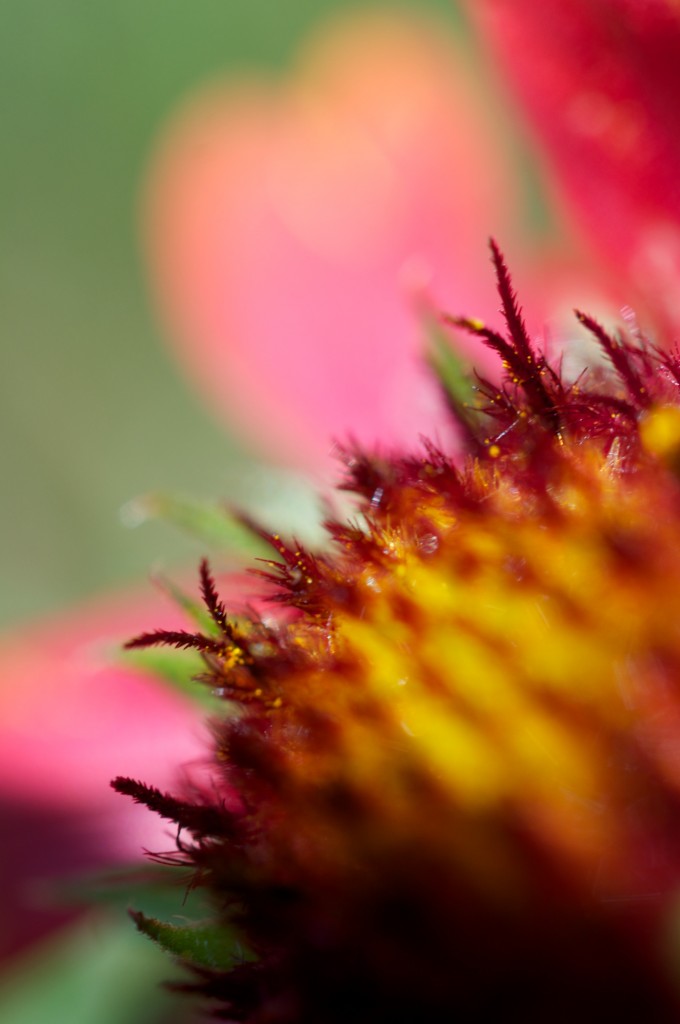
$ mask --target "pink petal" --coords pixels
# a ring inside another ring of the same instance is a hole
[[[158,596],[127,595],[116,599],[99,600],[46,623],[36,623],[0,641],[0,799],[66,817],[79,816],[88,823],[91,841],[97,835],[105,845],[107,857],[138,855],[144,843],[169,843],[163,832],[148,832],[149,816],[114,793],[109,786],[110,779],[119,774],[136,776],[162,787],[173,783],[181,766],[205,755],[204,736],[197,713],[188,701],[142,673],[116,665],[116,656],[122,642],[146,628],[185,626],[179,614]]]
[[[204,729],[192,704],[149,677],[115,663],[121,643],[144,629],[187,625],[170,603],[148,591],[95,601],[45,622],[37,622],[0,640],[0,813],[3,839],[0,848],[0,872],[6,883],[0,927],[0,961],[69,920],[73,913],[57,897],[65,878],[81,878],[90,871],[129,859],[140,861],[143,849],[170,850],[175,847],[170,828],[110,790],[109,780],[119,774],[135,776],[164,788],[173,786],[183,765],[190,765],[205,758]]]
[[[657,321],[680,327],[680,29],[680,6],[673,0],[470,0],[469,8],[516,89],[584,233],[605,258],[627,302],[639,304],[646,296]]]
[[[482,98],[466,59],[443,25],[411,16],[373,12],[348,15],[327,27],[312,41],[286,84],[255,80],[220,84],[198,96],[171,124],[157,154],[147,190],[147,240],[152,279],[159,307],[180,355],[223,416],[244,429],[269,452],[307,466],[325,467],[332,438],[413,445],[420,432],[441,435],[442,409],[438,393],[422,366],[423,335],[416,308],[423,295],[433,296],[439,308],[494,316],[497,305],[485,245],[489,233],[509,239],[516,186],[499,127]],[[475,348],[475,363],[489,358]]]

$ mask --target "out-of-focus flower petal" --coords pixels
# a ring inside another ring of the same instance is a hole
[[[172,844],[167,826],[159,822],[151,831],[141,809],[124,803],[110,790],[109,780],[119,772],[121,761],[130,765],[132,771],[164,788],[177,781],[179,766],[200,760],[206,733],[188,701],[150,677],[116,663],[116,648],[145,624],[182,622],[182,616],[160,598],[139,593],[103,599],[43,622],[38,621],[0,640],[0,811],[3,839],[0,849],[0,871],[7,882],[0,925],[0,961],[64,922],[70,914],[56,896],[65,878],[139,857],[139,849],[157,844],[161,849]]]
[[[584,233],[606,259],[626,301],[652,309],[657,319],[680,327],[680,102],[680,5],[674,0],[542,0],[470,0],[468,7],[517,91]]]
[[[423,342],[415,298],[431,294],[442,307],[490,312],[498,305],[487,282],[485,238],[492,230],[507,240],[516,203],[514,171],[502,144],[502,129],[482,98],[459,45],[447,37],[446,26],[411,16],[363,11],[330,24],[311,42],[286,86],[256,80],[217,86],[196,98],[170,126],[157,155],[147,190],[147,236],[155,294],[181,356],[230,422],[242,425],[271,452],[305,465],[324,466],[331,438],[413,443],[419,432],[438,435],[443,421],[439,396],[421,365]],[[476,362],[489,358],[475,349]]]
[[[93,837],[101,827],[107,857],[134,855],[149,839],[144,818],[124,807],[110,790],[109,780],[120,771],[121,759],[135,774],[150,775],[160,787],[176,778],[178,766],[198,758],[205,737],[188,701],[151,678],[115,663],[115,648],[146,624],[184,622],[180,613],[164,605],[160,597],[127,596],[102,600],[41,624],[37,622],[0,641],[0,798],[21,801],[24,807],[42,808],[68,816],[87,815]]]

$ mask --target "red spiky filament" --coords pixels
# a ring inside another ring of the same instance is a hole
[[[462,1020],[677,1020],[678,1006],[665,966],[660,934],[680,869],[680,362],[642,341],[612,336],[583,313],[578,316],[610,363],[569,382],[531,344],[502,256],[492,248],[507,331],[504,335],[470,319],[450,320],[498,351],[506,370],[501,386],[478,380],[479,407],[464,414],[469,455],[455,461],[429,444],[421,456],[379,458],[348,449],[346,486],[360,497],[356,523],[327,523],[332,544],[321,555],[269,535],[275,555],[259,572],[288,614],[272,618],[229,619],[205,562],[201,567],[201,590],[214,629],[209,634],[157,631],[130,643],[195,648],[205,660],[203,679],[229,702],[229,713],[214,723],[214,775],[206,791],[177,798],[135,781],[119,779],[113,785],[179,826],[177,860],[211,891],[218,920],[238,930],[254,958],[218,969],[198,969],[194,988],[215,999],[219,1017],[254,1024],[370,1024]]]

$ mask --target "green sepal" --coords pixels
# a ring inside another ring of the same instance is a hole
[[[211,923],[193,922],[181,925],[174,925],[145,915],[137,911],[130,911],[130,915],[139,930],[157,944],[166,952],[179,959],[186,964],[218,970],[225,970],[230,966],[236,957],[243,958],[243,952],[234,934],[223,927]]]
[[[452,344],[450,339],[440,325],[429,317],[425,323],[427,342],[426,358],[429,366],[437,378],[457,419],[466,430],[474,435],[476,431],[473,415],[476,410],[475,395],[475,387],[470,372],[470,364],[463,359]]]
[[[180,650],[158,647],[119,652],[118,659],[120,664],[136,669],[152,676],[189,698],[201,707],[211,711],[224,710],[225,702],[214,696],[209,686],[195,679],[206,670],[205,663],[198,652],[191,650]]]
[[[154,584],[168,596],[187,616],[198,630],[209,636],[216,636],[219,632],[204,603],[199,601],[188,594],[168,577],[159,572],[153,572],[152,579]]]
[[[151,675],[186,696],[208,711],[225,711],[226,705],[224,701],[214,696],[212,690],[197,678],[202,676],[206,669],[205,661],[196,650],[184,650],[159,646],[155,647],[116,650],[116,657],[119,663],[132,667]],[[154,573],[153,581],[187,616],[198,630],[208,636],[217,636],[219,632],[205,606],[190,596],[175,583],[163,574]]]
[[[210,547],[246,558],[266,556],[269,550],[265,542],[233,512],[225,506],[205,501],[160,492],[149,494],[128,504],[123,513],[124,521],[131,526],[136,526],[150,520],[160,520],[174,526],[191,535]]]
[[[64,880],[55,880],[50,889],[50,897],[63,907],[112,907],[122,911],[134,905],[150,916],[169,917],[180,911],[198,918],[209,914],[209,904],[204,890],[190,885],[191,873],[178,877],[178,867],[144,863],[117,866]]]

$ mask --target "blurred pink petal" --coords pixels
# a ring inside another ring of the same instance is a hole
[[[67,920],[69,913],[54,899],[64,879],[126,861],[139,862],[142,849],[175,850],[175,836],[171,828],[111,790],[109,781],[122,773],[147,780],[164,790],[178,784],[178,773],[200,779],[205,767],[207,729],[204,710],[151,675],[123,666],[118,657],[124,642],[146,630],[191,628],[186,616],[164,594],[147,588],[98,599],[0,638],[0,813],[3,824],[3,841],[0,845],[0,874],[11,881],[0,920],[0,960]],[[231,575],[217,582],[232,611],[247,603],[256,607],[260,586],[254,578]],[[196,589],[196,581],[192,573],[186,592]]]
[[[402,14],[363,12],[332,22],[312,41],[286,85],[257,80],[217,85],[198,97],[173,121],[159,150],[147,189],[147,241],[156,299],[182,359],[229,422],[243,427],[270,453],[307,466],[325,466],[332,438],[414,444],[420,432],[440,436],[442,420],[439,394],[422,366],[423,335],[415,300],[429,294],[439,307],[495,315],[496,306],[485,242],[490,233],[509,239],[517,196],[513,167],[502,145],[502,134],[460,49],[442,24]],[[490,359],[475,348],[475,363]]]
[[[641,303],[644,295],[659,320],[680,326],[680,6],[673,0],[469,0],[468,6],[522,102],[583,231],[608,262],[612,274],[629,303]]]
[[[0,641],[0,798],[21,801],[23,806],[87,816],[94,836],[101,828],[108,856],[134,855],[149,837],[139,831],[146,823],[143,815],[137,815],[109,789],[109,780],[123,769],[152,778],[160,786],[171,784],[178,766],[198,758],[204,748],[202,729],[189,701],[153,679],[116,663],[116,651],[129,636],[161,623],[184,625],[181,615],[159,597],[125,596],[97,601],[44,623],[36,622]]]
[[[148,815],[110,790],[109,781],[124,769],[166,788],[177,780],[178,767],[202,759],[205,749],[203,726],[189,702],[153,679],[115,663],[120,644],[142,629],[164,623],[182,625],[181,616],[160,596],[142,592],[99,600],[43,622],[38,621],[0,640],[0,813],[3,823],[3,841],[0,845],[0,873],[10,883],[5,894],[0,929],[0,960],[67,920],[70,913],[55,898],[63,879],[128,860],[138,861],[142,847],[172,848],[172,839],[163,825],[149,829]]]

